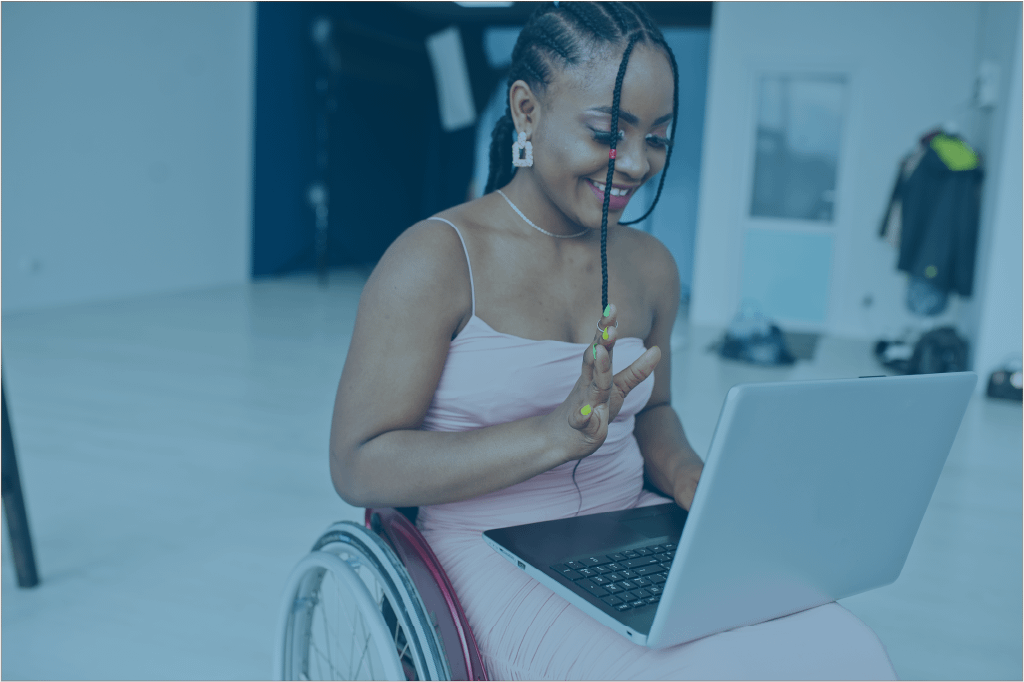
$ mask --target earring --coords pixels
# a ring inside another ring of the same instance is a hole
[[[519,132],[517,141],[512,145],[513,155],[513,166],[518,167],[532,167],[533,163],[533,151],[531,141],[527,140],[525,132]]]

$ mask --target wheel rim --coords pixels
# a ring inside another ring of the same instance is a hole
[[[354,524],[344,522],[334,526],[322,536],[310,554],[293,570],[284,602],[275,661],[275,675],[282,679],[451,679],[436,635],[408,575],[391,551],[377,536]]]
[[[285,630],[280,641],[283,647],[278,675],[284,679],[404,679],[404,674],[400,660],[389,644],[390,633],[374,599],[360,578],[345,560],[330,552],[314,552],[303,559],[293,572],[284,618]]]

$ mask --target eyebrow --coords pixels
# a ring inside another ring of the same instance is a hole
[[[640,123],[637,116],[633,114],[620,109],[618,116],[632,126],[636,126]],[[597,112],[611,115],[614,109],[610,106],[593,107],[591,110]],[[652,127],[656,126],[671,120],[672,115],[671,113],[662,116],[655,120]]]

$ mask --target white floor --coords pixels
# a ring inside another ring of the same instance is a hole
[[[360,518],[360,511],[342,504],[329,483],[326,445],[334,394],[347,349],[363,278],[355,272],[338,272],[325,290],[308,277],[258,282],[253,285],[3,316],[3,374],[42,584],[31,591],[17,588],[7,538],[2,545],[2,678],[9,679],[247,679],[268,677],[280,593],[289,570],[331,521]],[[913,679],[1022,679],[1022,407],[978,398],[972,402],[904,570],[896,584],[843,601],[881,636],[901,677]],[[725,391],[740,381],[838,377],[880,373],[866,342],[824,338],[814,360],[786,369],[760,369],[721,360],[704,350],[716,332],[680,325],[675,341],[674,400],[698,452],[705,453]]]

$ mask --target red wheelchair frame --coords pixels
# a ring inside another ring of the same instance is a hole
[[[488,680],[473,633],[452,586],[438,559],[414,524],[416,508],[393,508],[375,509],[367,508],[365,514],[365,526],[381,537],[395,553],[403,564],[418,592],[431,618],[446,655],[453,680]]]

